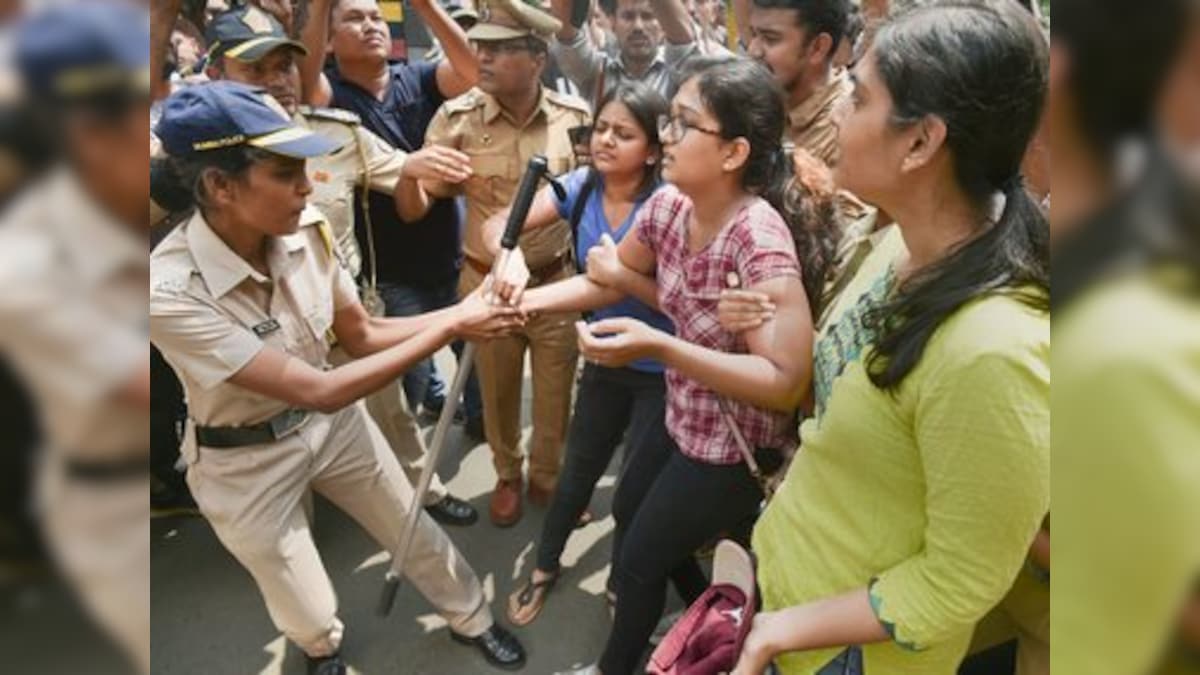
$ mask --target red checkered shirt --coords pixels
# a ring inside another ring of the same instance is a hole
[[[667,184],[651,197],[638,212],[636,224],[639,240],[656,254],[658,298],[662,311],[674,322],[677,337],[697,345],[725,353],[748,353],[745,339],[724,329],[719,323],[717,309],[720,292],[728,286],[729,272],[736,272],[744,289],[781,276],[801,276],[793,240],[783,218],[764,200],[757,198],[740,210],[734,218],[708,245],[694,255],[687,251],[687,231],[694,204],[674,187]],[[743,456],[721,414],[716,392],[670,368],[666,369],[667,396],[666,427],[686,457],[710,464],[730,465],[743,461]],[[797,431],[793,416],[728,399],[730,412],[752,447],[794,448]]]

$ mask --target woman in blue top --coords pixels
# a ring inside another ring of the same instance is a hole
[[[615,450],[626,435],[626,459],[641,452],[662,454],[669,445],[665,428],[665,388],[662,363],[644,358],[620,369],[587,364],[581,378],[568,439],[566,458],[540,540],[536,566],[528,581],[510,596],[508,616],[515,625],[527,625],[539,615],[546,595],[558,578],[561,557],[566,541],[588,504],[597,482],[609,464]],[[656,121],[669,108],[666,100],[655,90],[638,82],[619,85],[601,101],[590,139],[592,167],[580,168],[564,177],[565,199],[559,199],[549,187],[537,194],[524,228],[544,227],[576,216],[574,253],[590,275],[602,283],[611,284],[620,271],[615,245],[631,230],[638,209],[659,185],[658,173],[661,151]],[[635,318],[666,332],[674,332],[670,320],[657,310],[656,287],[652,277],[632,280],[639,287],[626,289],[630,297],[592,313],[591,320],[620,317]],[[615,530],[613,552],[619,551],[624,526],[633,516],[645,488],[631,485],[627,489],[624,478],[614,501]],[[485,223],[485,239],[495,255],[499,253],[499,240],[509,213],[503,212]],[[508,262],[509,268],[523,269],[518,248]]]

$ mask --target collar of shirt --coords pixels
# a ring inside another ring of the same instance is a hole
[[[63,246],[73,270],[89,285],[93,285],[121,271],[134,268],[149,269],[148,239],[138,239],[127,226],[119,222],[90,196],[73,173],[63,168],[49,180],[51,203],[58,205],[48,223]]]
[[[227,294],[249,277],[260,284],[271,281],[233,251],[211,228],[198,210],[186,225],[188,245],[197,268],[214,297],[219,298]],[[283,278],[297,259],[293,254],[303,251],[306,245],[303,232],[268,238],[267,262],[273,278]],[[323,220],[319,213],[309,206],[301,215],[301,227]]]
[[[790,110],[788,114],[788,120],[791,129],[796,130],[806,129],[814,123],[820,115],[836,102],[842,93],[843,89],[847,90],[852,86],[847,73],[844,69],[840,69],[833,76],[828,84],[812,93],[806,100]]]
[[[661,45],[657,50],[654,58],[643,77],[656,70],[666,67],[665,54],[664,49]],[[618,55],[617,57],[608,59],[610,64],[623,76],[630,79],[637,79],[630,73],[625,64],[623,55]]]
[[[483,120],[485,124],[493,124],[498,117],[502,116],[516,128],[523,129],[537,119],[539,112],[548,117],[553,112],[553,107],[549,101],[546,87],[539,85],[539,96],[537,106],[533,115],[523,124],[518,122],[502,107],[494,96],[481,91],[479,93],[484,98]]]

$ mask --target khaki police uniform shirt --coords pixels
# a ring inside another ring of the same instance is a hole
[[[567,129],[590,123],[590,113],[587,104],[578,98],[543,88],[536,111],[525,124],[519,123],[500,107],[495,98],[476,88],[442,105],[427,130],[426,145],[441,145],[458,149],[470,156],[474,175],[458,186],[443,184],[435,188],[440,195],[458,191],[466,196],[467,220],[464,247],[467,256],[487,265],[492,260],[482,241],[482,225],[486,219],[511,205],[529,159],[537,153],[546,156],[550,176],[562,175],[574,167],[574,156]],[[561,221],[552,226],[533,230],[520,237],[528,268],[535,270],[550,263],[569,249],[569,227]]]
[[[236,386],[227,381],[266,347],[280,350],[317,368],[327,367],[328,335],[335,311],[358,302],[355,284],[337,258],[328,224],[318,211],[310,207],[303,212],[297,233],[267,239],[270,276],[264,276],[235,253],[216,235],[199,212],[165,238],[151,256],[150,337],[180,377],[188,396],[190,417],[197,424],[208,426],[238,426],[259,423],[287,409],[289,404]]]
[[[35,401],[50,450],[87,460],[120,459],[144,453],[149,446],[149,411],[115,401],[113,395],[147,364],[148,355],[145,311],[148,273],[148,242],[117,221],[89,197],[73,174],[61,168],[33,187],[11,209],[0,225],[0,354],[10,362]]]
[[[320,210],[331,226],[340,256],[353,277],[357,277],[362,268],[363,256],[355,237],[355,197],[365,186],[371,190],[391,194],[400,180],[407,157],[406,153],[391,146],[377,135],[361,126],[358,116],[351,112],[334,109],[314,109],[302,107],[300,113],[294,116],[294,122],[340,144],[340,149],[329,155],[308,159],[307,172],[313,187],[309,202]]]
[[[838,143],[838,127],[835,120],[835,112],[838,107],[848,100],[853,91],[853,85],[847,72],[843,69],[835,73],[830,83],[814,92],[809,98],[789,111],[787,119],[788,124],[786,135],[797,148],[803,148],[832,167],[836,164],[840,155]]]

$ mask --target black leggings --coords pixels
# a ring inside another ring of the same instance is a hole
[[[537,553],[537,568],[546,572],[558,572],[564,547],[579,518],[591,499],[597,482],[608,466],[617,447],[625,435],[624,463],[644,451],[657,452],[669,441],[665,427],[665,384],[663,375],[623,368],[617,369],[588,364],[584,369],[579,386],[567,446],[566,458],[551,506],[544,522]],[[614,535],[614,554],[620,547],[625,523],[617,517]]]
[[[682,454],[672,440],[666,453],[641,453],[630,458],[615,497],[614,515],[629,522],[613,567],[618,599],[614,621],[599,667],[605,675],[629,675],[635,671],[664,608],[668,577],[689,605],[705,590],[708,582],[692,553],[723,531],[732,530],[754,516],[762,499],[762,492],[744,464],[712,465],[691,459]]]

